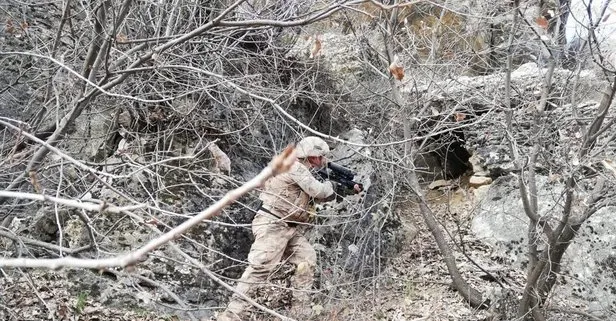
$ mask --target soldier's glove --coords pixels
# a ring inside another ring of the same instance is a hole
[[[333,188],[335,197],[334,195],[334,197],[336,201],[338,202],[342,200],[344,196],[348,195],[348,190],[344,185],[334,181],[331,181]]]

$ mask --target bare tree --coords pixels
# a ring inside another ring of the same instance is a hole
[[[186,229],[197,224],[209,224],[223,228],[243,226],[235,221],[250,211],[242,192],[226,198],[221,196],[228,189],[244,186],[243,177],[230,175],[237,171],[246,177],[255,176],[270,159],[304,131],[293,120],[330,134],[339,134],[328,113],[338,99],[315,62],[303,62],[287,55],[297,39],[300,28],[324,19],[358,1],[330,2],[308,2],[188,1],[138,2],[130,0],[78,1],[65,0],[39,5],[61,14],[52,34],[36,34],[23,25],[24,34],[15,34],[11,41],[25,36],[29,44],[22,50],[2,48],[0,56],[6,62],[28,65],[19,71],[27,75],[36,93],[29,102],[32,118],[2,117],[3,140],[0,150],[2,236],[13,242],[14,252],[7,247],[6,255],[17,257],[2,259],[2,266],[59,268],[64,266],[87,268],[129,267],[141,263],[156,249],[163,250],[170,240],[179,238],[184,242],[169,259],[187,262],[222,286],[232,288],[201,261],[220,267],[222,260],[238,263],[238,259],[210,248],[197,232]],[[136,256],[122,247],[115,231],[120,225],[137,234],[169,230],[145,245]],[[208,151],[217,138],[223,150],[234,158],[231,173],[209,170],[215,161]],[[16,217],[51,233],[15,231]],[[69,223],[75,222],[88,234],[89,242],[85,246],[79,236],[69,232]],[[248,150],[253,159],[243,161],[231,146]],[[292,116],[287,113],[288,107],[302,105],[304,114]],[[214,212],[232,223],[210,221],[206,218]],[[223,200],[231,208],[209,207]],[[206,216],[196,215],[205,208],[215,209]],[[11,84],[5,91],[11,93],[17,89]],[[232,239],[234,235],[230,233],[219,237]]]
[[[562,66],[569,1],[539,1],[529,21],[519,2],[487,9],[477,2],[348,0],[344,1],[152,1],[112,0],[88,1],[58,0],[43,4],[21,1],[8,9],[43,8],[53,13],[51,32],[41,33],[14,18],[6,29],[12,50],[0,43],[0,59],[15,76],[0,93],[16,95],[25,84],[32,90],[23,117],[0,117],[0,214],[3,219],[0,236],[5,257],[0,260],[1,273],[8,267],[85,268],[122,276],[156,258],[178,267],[187,266],[193,275],[205,275],[213,289],[228,289],[241,267],[249,238],[247,219],[251,215],[249,190],[254,189],[286,161],[285,156],[266,166],[287,144],[308,133],[328,139],[347,159],[353,156],[373,165],[372,188],[354,204],[336,204],[337,217],[316,221],[330,235],[323,253],[339,252],[324,259],[319,300],[332,302],[331,320],[354,303],[348,298],[376,288],[388,258],[383,249],[388,220],[397,215],[396,199],[412,200],[430,233],[453,287],[473,307],[485,308],[490,302],[475,271],[487,272],[464,251],[464,233],[448,229],[455,223],[439,217],[438,209],[426,196],[425,185],[438,178],[451,179],[448,184],[465,184],[458,177],[468,174],[470,151],[463,145],[480,125],[504,131],[526,215],[531,220],[527,230],[529,263],[516,317],[544,320],[554,308],[547,304],[563,268],[562,259],[583,224],[602,207],[613,203],[612,165],[603,156],[613,145],[613,99],[616,82],[609,56],[595,32],[601,17],[587,27],[589,58],[603,73],[606,85],[596,109],[580,109],[574,79],[564,88],[555,88],[555,75]],[[328,46],[323,34],[334,27],[352,35],[359,67],[345,75],[321,56]],[[537,180],[547,163],[563,176],[564,187],[559,210],[541,212]],[[530,60],[545,66],[540,94],[536,101],[515,88],[510,81],[515,67]],[[504,104],[474,85],[451,97],[446,87],[467,77],[495,72],[504,74]],[[196,320],[198,305],[188,302],[170,283],[154,276],[133,276],[162,290],[176,302],[175,309],[189,311]],[[579,139],[568,144],[554,137],[554,128],[581,127]],[[260,296],[252,304],[269,314],[284,319],[276,305]],[[339,136],[352,125],[367,133],[363,142]],[[301,33],[310,34],[309,49],[297,54]],[[275,279],[266,286],[278,290],[287,286]],[[582,60],[571,74],[580,74]],[[127,241],[126,234],[141,235]]]
[[[452,285],[472,307],[486,307],[487,303],[480,292],[468,283],[458,268],[452,242],[443,229],[443,224],[439,222],[424,194],[424,187],[420,182],[420,174],[434,170],[437,176],[451,175],[457,170],[446,159],[455,157],[449,138],[456,142],[455,132],[461,128],[455,121],[455,106],[446,106],[439,116],[434,117],[429,101],[432,97],[428,95],[419,98],[424,92],[417,93],[418,98],[410,101],[408,93],[402,93],[402,88],[411,86],[420,81],[413,73],[417,73],[427,77],[428,88],[441,77],[439,73],[440,64],[447,66],[446,60],[451,59],[445,52],[455,52],[455,42],[466,37],[451,27],[457,24],[451,21],[456,19],[445,3],[434,16],[428,15],[430,4],[396,1],[385,4],[372,0],[372,6],[359,7],[355,14],[370,18],[371,24],[380,34],[379,42],[370,42],[367,35],[352,24],[361,25],[357,18],[348,20],[349,28],[354,31],[365,52],[364,61],[374,73],[380,87],[365,88],[381,99],[379,103],[385,120],[398,119],[395,124],[396,132],[389,134],[402,138],[401,143],[393,146],[388,151],[398,168],[394,168],[404,179],[395,182],[408,188],[415,197],[420,212],[437,245],[452,281]],[[413,29],[413,23],[422,19],[433,22],[431,31],[421,34]],[[421,160],[438,154],[437,162],[443,159],[444,163],[437,165],[442,171],[422,167],[426,162]],[[435,68],[409,68],[409,63],[413,60],[418,63],[424,63]],[[386,166],[392,166],[382,159],[377,159]],[[416,14],[415,22],[407,19]],[[426,16],[422,18],[422,10],[426,10]],[[388,128],[391,124],[383,124],[382,128]],[[464,159],[460,166],[467,166]],[[367,119],[374,115],[365,115]],[[452,175],[460,175],[462,171]],[[424,56],[419,52],[426,52]]]
[[[558,33],[553,36],[553,42],[543,42],[549,54],[547,68],[540,98],[531,109],[532,121],[530,141],[525,143],[531,147],[523,152],[515,138],[516,129],[513,124],[515,106],[510,101],[510,72],[512,67],[510,54],[507,61],[508,71],[506,80],[507,98],[507,111],[506,126],[510,152],[516,166],[519,189],[525,212],[529,219],[528,232],[528,254],[529,260],[526,283],[516,316],[521,319],[546,320],[546,301],[562,269],[561,262],[565,253],[583,224],[598,210],[613,201],[609,196],[610,184],[605,179],[611,174],[597,168],[590,177],[584,173],[587,165],[600,164],[600,158],[596,158],[597,142],[605,131],[613,126],[613,122],[604,122],[612,103],[616,84],[613,73],[606,72],[607,87],[603,89],[601,100],[589,122],[582,121],[575,109],[575,101],[570,104],[572,117],[566,121],[581,125],[582,139],[579,144],[577,153],[563,153],[569,155],[562,173],[565,182],[562,208],[560,212],[550,211],[540,215],[537,185],[537,169],[540,155],[549,153],[555,142],[549,137],[550,125],[553,121],[553,106],[548,106],[553,86],[552,77],[558,61],[557,54],[563,43],[559,40],[563,35]],[[513,30],[509,39],[511,45],[520,20],[519,9],[519,2],[515,1],[513,9]],[[584,181],[595,181],[592,188],[585,187]],[[556,142],[560,148],[567,149],[571,147]],[[561,23],[565,23],[565,19],[561,18]]]
[[[480,292],[478,291],[467,282],[458,269],[451,246],[448,241],[426,199],[421,187],[416,173],[414,164],[419,160],[419,154],[428,140],[424,140],[423,144],[419,144],[416,148],[412,141],[415,132],[417,132],[417,122],[406,117],[402,122],[404,137],[407,141],[404,146],[404,158],[407,159],[406,165],[411,169],[408,174],[408,184],[417,197],[420,211],[423,218],[434,238],[442,255],[452,280],[453,287],[474,307],[486,307],[485,302]],[[388,65],[395,64],[395,56],[392,44],[393,38],[386,36],[395,34],[397,26],[401,23],[398,20],[398,12],[399,8],[395,4],[392,9],[383,34],[383,40],[385,44]],[[390,80],[392,97],[397,106],[404,111],[411,111],[408,105],[404,103],[399,89],[396,83],[396,76],[393,71]],[[428,59],[433,61],[436,53],[442,51],[439,47],[439,42],[435,38],[439,31],[435,31],[431,50]],[[437,131],[443,128],[437,125],[432,131]],[[419,110],[415,117],[423,115],[422,110]],[[440,17],[442,19],[446,10],[442,10]],[[437,28],[442,27],[438,23]]]

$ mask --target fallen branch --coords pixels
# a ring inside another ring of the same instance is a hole
[[[183,251],[177,246],[171,242],[171,248],[190,262],[195,265],[199,267],[203,273],[219,284],[232,292],[236,294],[249,303],[263,311],[267,312],[271,315],[281,319],[283,321],[296,321],[293,319],[280,314],[275,311],[264,306],[258,303],[254,300],[245,294],[237,291],[230,285],[223,281],[218,276],[208,269],[200,262]]]
[[[175,239],[200,222],[216,215],[225,207],[232,203],[247,193],[263,184],[271,177],[289,170],[292,165],[296,160],[294,147],[289,146],[279,155],[274,158],[270,164],[255,177],[241,186],[229,192],[221,199],[205,210],[166,233],[155,239],[138,249],[127,254],[104,259],[82,259],[70,257],[54,259],[42,259],[20,258],[0,259],[0,267],[21,267],[36,268],[59,269],[65,267],[99,269],[107,267],[126,267],[134,265],[147,256],[148,253]],[[4,191],[3,193],[16,193]]]
[[[0,198],[6,198],[27,199],[41,201],[51,202],[76,208],[84,209],[84,210],[101,212],[120,213],[137,209],[147,207],[147,204],[139,204],[121,207],[116,206],[105,202],[98,203],[84,202],[76,200],[67,199],[41,194],[7,191],[0,191]]]
[[[167,287],[160,283],[147,277],[137,274],[129,274],[118,271],[111,269],[103,269],[103,271],[109,273],[113,274],[117,276],[129,277],[133,277],[149,284],[155,287],[159,288],[166,293],[178,303],[180,307],[186,310],[186,312],[193,321],[198,321],[198,319],[192,312],[188,311],[188,305],[176,294]]]
[[[14,241],[24,243],[22,244],[32,245],[44,248],[69,254],[75,254],[92,248],[92,245],[85,246],[77,248],[68,248],[61,246],[32,239],[23,237],[4,231],[0,230],[0,237],[4,237],[10,239]]]
[[[121,176],[114,175],[109,173],[102,172],[94,169],[75,159],[51,145],[51,144],[39,138],[34,135],[22,130],[22,129],[5,121],[0,120],[0,124],[5,126],[16,131],[20,134],[37,143],[45,147],[45,148],[69,162],[75,165],[79,168],[89,172],[95,174],[106,176],[113,178],[121,178]]]
[[[553,311],[570,314],[574,314],[586,317],[587,318],[594,321],[601,321],[608,320],[593,315],[589,313],[587,313],[583,311],[571,308],[551,307],[549,307],[548,310]]]

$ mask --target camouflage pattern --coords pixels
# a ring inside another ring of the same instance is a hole
[[[316,157],[320,156],[324,156],[328,154],[330,150],[329,147],[325,141],[318,137],[310,136],[303,139],[297,144],[295,148],[297,157],[300,158],[305,158],[311,156]]]
[[[327,198],[334,193],[333,185],[329,181],[323,183],[317,180],[310,172],[307,166],[300,162],[295,162],[289,171],[272,178],[265,183],[264,191],[260,194],[259,198],[263,201],[263,207],[275,215],[289,222],[307,222],[311,214],[315,214],[309,212],[309,205],[312,198],[321,199]]]
[[[259,209],[252,223],[252,230],[255,240],[251,247],[248,257],[249,266],[245,270],[236,287],[237,292],[249,295],[252,289],[260,284],[264,284],[272,272],[277,269],[282,261],[288,261],[297,267],[291,280],[294,291],[294,305],[309,305],[310,297],[306,290],[311,288],[314,276],[314,268],[316,264],[316,253],[310,243],[301,233],[302,226],[293,223],[300,222],[305,222],[309,213],[308,209],[311,198],[326,198],[333,194],[332,182],[321,183],[313,177],[306,165],[297,161],[288,172],[277,176],[269,180],[259,198],[263,201],[263,206],[271,214]],[[226,310],[218,317],[217,321],[246,320],[244,314],[251,305],[235,293],[231,299]]]

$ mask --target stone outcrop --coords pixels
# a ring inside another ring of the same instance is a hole
[[[443,81],[429,87],[409,88],[407,92],[410,98],[418,91],[426,100],[427,106],[432,109],[438,128],[459,128],[463,138],[463,145],[472,155],[470,160],[473,164],[475,173],[496,177],[507,174],[514,169],[506,131],[506,93],[504,72],[485,76],[459,77],[454,80]],[[579,74],[579,79],[575,81],[576,73],[565,69],[556,69],[553,78],[553,88],[546,109],[546,117],[542,119],[541,134],[546,136],[542,141],[547,149],[554,152],[553,156],[562,160],[573,157],[577,146],[581,145],[583,134],[581,124],[588,125],[589,119],[597,109],[605,83],[595,72],[582,70]],[[522,155],[526,155],[533,143],[530,132],[533,123],[532,110],[538,103],[547,69],[538,67],[535,63],[527,63],[514,70],[511,75],[511,95],[514,133],[513,138]],[[541,167],[556,170],[565,165],[560,161],[548,164],[544,162]],[[570,103],[572,91],[576,93],[574,105]],[[453,118],[457,113],[458,119]]]
[[[616,245],[616,222],[612,219],[616,207],[604,207],[599,210],[585,223],[567,251],[563,259],[563,270],[555,291],[572,296],[580,297],[589,302],[588,312],[598,312],[616,304],[616,279],[614,279],[616,256],[614,252]],[[502,264],[525,270],[528,262],[527,253],[528,242],[527,233],[529,220],[524,211],[518,188],[517,179],[511,176],[497,178],[489,188],[482,192],[478,200],[478,209],[472,221],[472,230],[478,239],[489,245],[492,250],[489,258]],[[563,185],[544,176],[537,176],[539,215],[552,218],[553,223],[562,215]],[[540,239],[539,247],[540,251],[548,251]],[[582,191],[581,199],[585,196]]]

